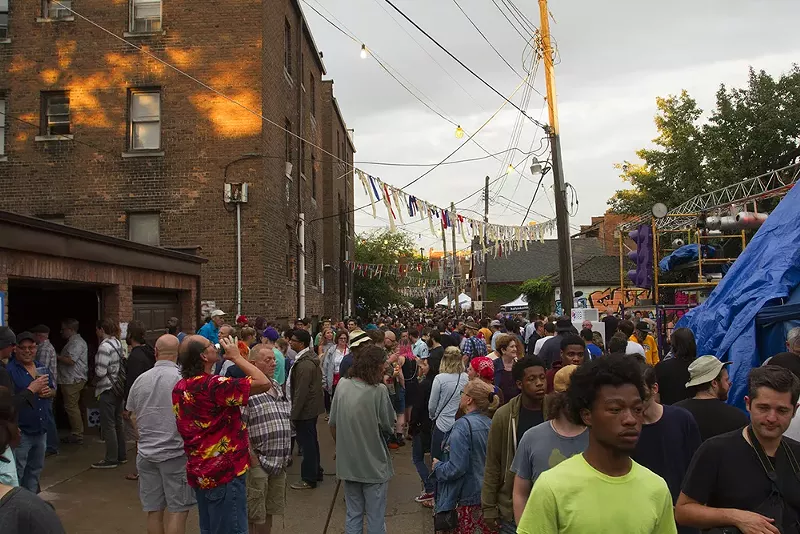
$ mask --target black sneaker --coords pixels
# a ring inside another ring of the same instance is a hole
[[[396,441],[400,447],[407,445],[406,444],[406,442],[404,439],[402,434],[396,434]]]
[[[120,465],[119,462],[111,462],[105,460],[91,464],[91,468],[96,469],[111,469],[116,468]]]
[[[61,442],[67,444],[82,444],[83,442],[83,437],[79,435],[74,434],[70,434],[70,435],[61,439]]]
[[[121,464],[126,464],[128,462],[127,458],[125,459],[119,460],[118,463]]]

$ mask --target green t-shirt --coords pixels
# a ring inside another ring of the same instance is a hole
[[[535,483],[517,529],[518,534],[677,534],[673,511],[672,500],[666,483],[662,478],[633,461],[630,473],[620,477],[611,477],[597,471],[587,463],[582,454],[577,454],[542,474]]]
[[[276,366],[273,378],[279,385],[284,385],[286,378],[286,369],[285,358],[281,351],[277,348],[273,348],[276,360]]]

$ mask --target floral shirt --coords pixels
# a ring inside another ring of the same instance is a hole
[[[202,489],[210,489],[227,483],[247,472],[249,459],[247,429],[242,420],[240,407],[247,405],[251,387],[250,377],[239,379],[204,373],[194,377],[181,379],[172,391],[173,408],[177,419],[177,428],[184,441],[184,448],[188,458],[187,467],[187,479],[190,486]]]

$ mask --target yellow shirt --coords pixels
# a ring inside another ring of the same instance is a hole
[[[491,347],[490,342],[492,335],[493,334],[491,330],[487,328],[482,328],[478,331],[483,334],[485,343],[487,344],[487,347]]]
[[[654,366],[660,362],[657,343],[656,342],[652,335],[648,334],[643,342],[639,342],[635,334],[629,338],[629,341],[641,344],[645,352],[647,365]]]
[[[555,467],[544,472],[535,483],[517,529],[517,534],[676,534],[677,530],[674,518],[672,500],[667,484],[662,478],[635,462],[628,474],[620,477],[611,477],[596,470],[587,463],[582,454],[576,454]]]

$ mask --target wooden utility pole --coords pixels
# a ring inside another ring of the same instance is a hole
[[[573,266],[569,227],[569,213],[567,208],[566,191],[562,162],[554,69],[554,52],[552,48],[547,0],[538,0],[540,11],[540,29],[542,58],[544,63],[547,94],[547,102],[549,114],[549,134],[554,182],[555,205],[559,251],[559,273],[561,300],[564,315],[570,316],[572,307],[574,292]]]

